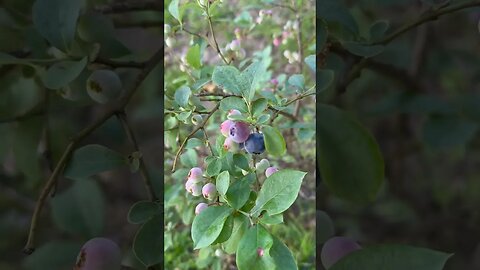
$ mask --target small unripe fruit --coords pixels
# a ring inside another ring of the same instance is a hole
[[[251,133],[245,143],[245,148],[248,153],[253,154],[260,154],[264,152],[265,151],[264,138],[263,134],[259,133]]]
[[[236,29],[235,27],[234,33],[237,39],[240,40],[241,40],[242,36],[241,29],[237,27]]]
[[[234,152],[238,151],[239,147],[239,145],[233,141],[231,137],[227,137],[224,142],[223,147],[225,150]]]
[[[230,132],[230,128],[235,124],[235,122],[231,120],[226,120],[221,124],[220,129],[220,130],[223,136],[228,137]]]
[[[238,143],[242,143],[246,141],[250,134],[250,129],[248,124],[244,122],[236,122],[230,127],[229,134],[233,141]]]
[[[221,249],[216,249],[215,252],[215,256],[220,257],[220,258],[223,257],[224,253]]]
[[[257,250],[257,254],[259,257],[263,257],[264,253],[264,249],[262,248],[258,248]]]
[[[242,48],[236,52],[236,56],[237,60],[241,60],[245,58],[246,56],[246,51]]]
[[[272,167],[267,168],[265,171],[265,173],[266,177],[270,177],[273,174],[279,170],[277,168],[272,166]]]
[[[173,47],[175,43],[175,39],[171,37],[167,37],[166,41],[165,39],[165,45],[166,43],[167,47]]]
[[[193,180],[189,178],[185,183],[185,188],[187,191],[188,192],[192,193],[191,192],[192,186],[197,183],[193,181],[195,180]]]
[[[120,96],[122,88],[122,83],[120,79],[116,73],[110,70],[95,70],[89,77],[86,82],[88,95],[94,100],[99,103],[104,104],[117,98]]]
[[[240,48],[241,47],[240,42],[240,41],[236,39],[234,40],[230,43],[230,46],[229,46],[232,51],[238,51]]]
[[[288,59],[292,58],[291,57],[291,52],[289,50],[285,50],[283,53],[283,56]]]
[[[273,40],[273,44],[276,48],[277,47],[281,44],[281,38],[277,37],[276,36]]]
[[[187,190],[187,192],[191,193],[192,195],[196,197],[201,195],[202,193],[202,188],[200,184],[198,183],[192,183]]]
[[[282,38],[283,40],[287,40],[290,36],[290,32],[286,31],[283,31],[282,34]]]
[[[197,167],[195,167],[190,170],[188,175],[188,179],[192,179],[194,183],[197,183],[201,181],[202,179],[203,172],[201,168]]]
[[[241,115],[241,112],[239,110],[233,109],[229,111],[227,115],[228,116],[237,115]]]
[[[276,85],[274,86],[278,85],[279,81],[278,83],[278,79],[274,78],[273,79],[272,78],[270,82],[274,85]]]
[[[217,193],[216,186],[212,183],[207,183],[207,184],[203,186],[202,191],[203,196],[205,199],[212,200],[216,197]]]
[[[81,249],[77,259],[76,263],[73,269],[76,270],[119,270],[121,267],[121,251],[117,244],[111,240],[106,238],[93,238],[85,243]]]
[[[167,35],[171,32],[171,26],[169,24],[165,24],[164,27],[164,34]]]
[[[195,114],[197,115],[192,116],[191,120],[192,124],[197,125],[202,122],[203,119],[201,115]]]
[[[267,169],[270,165],[268,160],[267,159],[263,159],[261,160],[255,164],[255,167],[257,171],[263,171]]]
[[[327,270],[332,266],[338,261],[345,256],[353,251],[361,249],[360,245],[351,239],[347,237],[333,237],[326,242],[323,246],[321,253],[321,259],[322,263]]]
[[[195,215],[197,215],[208,207],[208,204],[204,203],[200,203],[196,206],[195,211]]]

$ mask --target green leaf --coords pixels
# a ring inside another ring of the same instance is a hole
[[[259,193],[254,206],[250,212],[258,216],[262,210],[266,210],[270,216],[282,213],[290,207],[296,199],[298,195],[302,181],[306,174],[307,173],[299,171],[287,169],[285,170],[281,170],[266,178]]]
[[[295,259],[292,253],[284,243],[276,237],[272,235],[273,239],[273,244],[271,249],[270,250],[270,255],[273,259],[277,269],[294,270],[298,270],[298,268],[296,264]]]
[[[195,44],[194,46],[190,47],[188,51],[187,50],[186,59],[188,64],[192,67],[196,69],[200,69],[201,67],[201,59],[200,48],[199,44]]]
[[[248,227],[248,218],[243,215],[239,215],[234,217],[234,223],[231,235],[229,239],[225,242],[223,243],[223,247],[224,251],[228,254],[232,254],[236,252],[237,250],[238,244],[242,238]]]
[[[55,64],[50,67],[47,71],[42,79],[44,84],[47,88],[54,89],[59,89],[66,86],[69,83],[78,77],[85,67],[87,62],[87,58],[85,57],[78,61],[63,61]]]
[[[114,25],[111,19],[107,16],[103,14],[90,12],[81,16],[79,20],[77,29],[79,37],[83,40],[91,44],[98,43],[100,46],[99,56],[105,58],[115,58],[124,56],[130,54],[131,52],[127,47],[116,38]]]
[[[47,269],[52,270],[58,270],[71,269],[75,262],[79,252],[81,248],[81,244],[79,243],[67,241],[59,241],[53,240],[37,248],[34,253],[26,257],[22,264],[24,269],[29,270],[43,270]]]
[[[135,236],[133,244],[133,251],[138,260],[140,261],[147,267],[160,263],[163,259],[163,231],[164,227],[163,220],[163,216],[157,215],[152,218],[142,225]]]
[[[384,50],[384,46],[382,45],[367,45],[356,42],[347,42],[343,43],[343,45],[348,51],[355,55],[365,57],[367,58],[375,56],[383,52]]]
[[[228,171],[223,171],[217,176],[216,181],[216,186],[218,193],[222,195],[223,196],[225,196],[229,187],[230,181],[230,175]]]
[[[317,81],[316,89],[317,93],[318,93],[327,89],[332,83],[334,79],[334,71],[332,70],[319,70],[319,71],[317,74]]]
[[[254,178],[253,174],[249,174],[247,175],[241,179],[234,182],[229,188],[227,192],[226,197],[227,200],[229,205],[238,210],[239,209],[243,207],[243,206],[247,201],[250,195],[250,185],[254,182]]]
[[[266,150],[268,153],[274,156],[280,156],[285,154],[286,150],[286,144],[282,134],[280,132],[277,128],[269,126],[263,126],[262,129]]]
[[[192,149],[187,149],[180,157],[181,164],[186,167],[190,167],[191,168],[197,166],[197,162],[198,156],[196,151]]]
[[[316,233],[316,240],[318,246],[318,244],[322,244],[324,243],[335,235],[335,228],[333,222],[327,213],[323,211],[317,210],[316,213],[316,225],[318,228],[322,228],[321,230],[317,230]]]
[[[224,98],[220,103],[220,109],[225,112],[228,111],[232,109],[236,109],[243,113],[247,113],[248,111],[247,105],[243,99],[239,97],[226,97],[228,98]]]
[[[191,91],[189,87],[184,85],[185,86],[182,86],[176,90],[174,96],[175,100],[180,107],[186,108],[188,105],[189,100],[192,92]]]
[[[423,140],[431,147],[436,149],[441,148],[447,148],[464,145],[471,141],[474,137],[478,129],[478,124],[467,119],[451,115],[453,116],[430,116],[423,127]]]
[[[173,17],[178,20],[181,25],[182,25],[182,20],[181,15],[179,9],[179,0],[172,0],[172,1],[168,7],[168,10]]]
[[[259,98],[252,102],[252,114],[255,118],[256,117],[263,113],[267,107],[268,105],[268,103],[266,99],[264,98]]]
[[[223,228],[217,239],[212,243],[212,245],[216,244],[223,243],[229,239],[230,238],[233,231],[234,221],[234,217],[233,215],[229,215],[224,224]]]
[[[307,56],[304,60],[308,67],[314,72],[316,71],[316,56],[314,55],[311,55]]]
[[[232,66],[216,66],[214,70],[212,75],[212,79],[213,83],[227,91],[228,91],[236,95],[242,95],[246,84],[247,84],[241,76],[241,74],[239,70]]]
[[[227,218],[233,211],[230,207],[226,206],[211,206],[207,208],[194,218],[192,225],[191,234],[194,244],[194,249],[198,249],[209,246],[211,244],[217,239],[221,232],[223,228],[225,222]]]
[[[239,167],[239,168],[247,171],[250,170],[250,166],[249,166],[247,157],[243,154],[237,153],[233,155],[233,161],[235,165],[235,166]]]
[[[355,20],[347,8],[343,5],[343,1],[333,0],[322,0],[317,3],[316,11],[318,9],[318,16],[328,21],[333,22],[340,23],[344,27],[351,31],[352,33],[357,34],[359,33],[359,29],[357,24]]]
[[[332,106],[321,104],[317,106],[318,153],[317,158],[322,178],[330,190],[336,195],[345,199],[358,202],[373,201],[383,182],[384,176],[384,164],[380,150],[375,140],[367,129],[348,115],[340,110]]]
[[[369,29],[370,35],[370,39],[371,41],[375,41],[383,37],[386,31],[388,30],[389,26],[389,21],[385,20],[381,20],[374,22],[370,27],[370,31]]]
[[[243,85],[242,94],[245,98],[246,100],[250,101],[253,99],[255,92],[256,89],[260,80],[263,76],[265,72],[265,68],[262,62],[258,61],[251,63],[241,74],[242,80],[243,83],[245,80],[245,85]]]
[[[272,225],[283,223],[283,214],[279,214],[271,215],[265,214],[267,215],[262,216],[259,221],[263,224],[267,224]]]
[[[206,171],[209,176],[214,176],[219,174],[222,168],[222,163],[221,159],[220,159],[216,157],[208,164],[207,169]]]
[[[403,245],[381,245],[379,246],[373,246],[364,248],[353,252],[344,257],[331,267],[330,270],[347,270],[358,269],[381,270],[403,270],[407,269],[412,270],[443,270],[446,261],[453,255],[424,248],[414,247]]]
[[[79,16],[81,2],[76,0],[36,0],[32,9],[33,14],[32,17],[33,23],[38,33],[48,40],[50,44],[65,52],[69,50],[71,46],[75,36],[78,14]]]
[[[266,123],[270,118],[270,115],[268,114],[262,114],[262,116],[261,114],[259,118],[258,116],[257,123],[258,125]]]
[[[93,145],[87,145],[75,150],[64,172],[65,177],[75,179],[83,179],[101,172],[115,169],[119,167],[127,165],[128,161],[121,154],[101,145],[91,144]]]
[[[295,74],[291,76],[290,76],[288,80],[288,84],[291,85],[295,86],[301,92],[303,92],[305,84],[305,80],[303,75],[301,74]]]
[[[190,138],[187,142],[185,149],[190,149],[202,146],[206,145],[205,144],[203,141],[197,138]]]
[[[247,270],[252,269],[259,270],[286,269],[284,268],[276,268],[274,261],[270,254],[270,250],[273,245],[273,237],[268,232],[262,225],[255,225],[247,231],[242,238],[239,243],[237,248],[236,261],[238,270]],[[264,252],[263,256],[259,256],[257,252],[258,248],[262,248]]]
[[[148,201],[140,201],[136,203],[130,208],[130,209],[128,213],[128,222],[134,224],[140,224],[145,222],[149,219],[155,215],[160,214],[160,210],[158,205],[154,202]]]
[[[102,232],[104,224],[105,209],[103,193],[98,184],[92,180],[84,180],[76,180],[73,186],[65,191],[55,196],[51,201],[53,221],[58,228],[64,231],[75,235],[80,234],[85,237],[92,237],[98,235]]]

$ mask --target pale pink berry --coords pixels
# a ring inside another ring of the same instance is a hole
[[[196,183],[195,183],[188,187],[187,192],[191,193],[192,195],[196,197],[201,195],[202,193],[202,188],[200,184]]]
[[[227,137],[224,142],[223,147],[224,149],[228,151],[232,151],[234,152],[238,150],[239,149],[239,145],[233,141],[231,137]]]
[[[257,250],[257,253],[259,257],[263,257],[264,253],[264,249],[259,247]]]
[[[115,269],[120,269],[122,256],[121,255],[121,251],[118,245],[110,239],[104,238],[98,237],[100,238],[94,238],[85,243],[78,254],[74,269],[83,270],[92,270]]]
[[[197,167],[195,167],[190,170],[188,175],[188,179],[192,179],[193,181],[193,182],[197,183],[201,181],[202,179],[203,172],[201,168]]]
[[[193,185],[196,184],[193,179],[189,178],[188,178],[185,184],[185,188],[188,192],[192,192],[190,191]]]
[[[291,34],[287,31],[283,31],[282,36],[283,39],[288,39],[290,35]]]
[[[204,203],[200,203],[196,206],[195,210],[195,214],[197,215],[208,207],[208,204]]]
[[[272,78],[270,82],[274,85],[278,85],[279,82],[278,81],[276,78],[273,78],[273,80]]]
[[[221,124],[220,129],[220,130],[223,136],[228,137],[230,132],[230,128],[235,124],[235,122],[231,120],[226,120]]]
[[[233,40],[230,44],[230,49],[233,51],[237,51],[239,50],[241,45],[239,40],[237,39]]]
[[[228,116],[237,115],[241,115],[241,112],[240,111],[235,109],[230,109],[227,115]]]
[[[273,174],[279,170],[277,168],[272,166],[272,167],[267,168],[265,172],[266,177],[269,177]]]
[[[273,44],[276,48],[277,47],[281,44],[281,38],[279,37],[275,37],[273,40]]]
[[[203,186],[202,191],[203,196],[205,199],[212,200],[216,197],[217,193],[216,186],[212,183],[207,183],[207,184]]]

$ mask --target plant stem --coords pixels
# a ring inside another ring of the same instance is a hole
[[[215,46],[215,48],[217,52],[221,58],[224,62],[224,63],[228,65],[230,64],[225,58],[221,52],[221,51],[218,44],[215,34],[211,18],[209,11],[209,9],[207,6],[206,10],[207,14],[207,18],[210,30]]]
[[[220,103],[220,102],[216,104],[216,105],[208,114],[204,121],[199,125],[189,134],[187,136],[183,141],[175,156],[173,163],[171,173],[175,172],[176,166],[178,159],[186,144],[189,139],[197,132],[205,126],[209,119],[213,114],[215,112],[218,110]]]
[[[143,154],[139,159],[139,170],[141,175],[150,200],[155,201],[157,200],[149,174],[144,161]],[[128,139],[132,145],[135,151],[141,153],[139,149],[138,144],[132,129],[127,120],[127,117],[125,111],[121,111],[116,114],[117,117],[121,123],[124,130],[126,134]]]
[[[214,154],[214,152],[208,137],[207,132],[206,132],[204,127],[202,127],[201,130],[203,131],[206,141],[206,143],[208,146],[212,155]]]
[[[63,154],[42,190],[38,199],[31,221],[27,242],[24,249],[24,253],[31,254],[35,249],[34,240],[39,216],[48,195],[55,184],[59,175],[61,174],[77,144],[99,127],[114,115],[120,111],[123,111],[133,95],[147,76],[161,60],[163,56],[163,48],[160,48],[152,57],[148,62],[143,70],[137,77],[135,81],[129,89],[127,89],[126,94],[106,111],[94,122],[82,130],[74,137],[70,141]]]

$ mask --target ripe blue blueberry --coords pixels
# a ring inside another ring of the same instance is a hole
[[[251,133],[245,142],[245,148],[248,153],[255,154],[260,154],[264,152],[265,151],[264,138],[263,134],[259,133]]]

